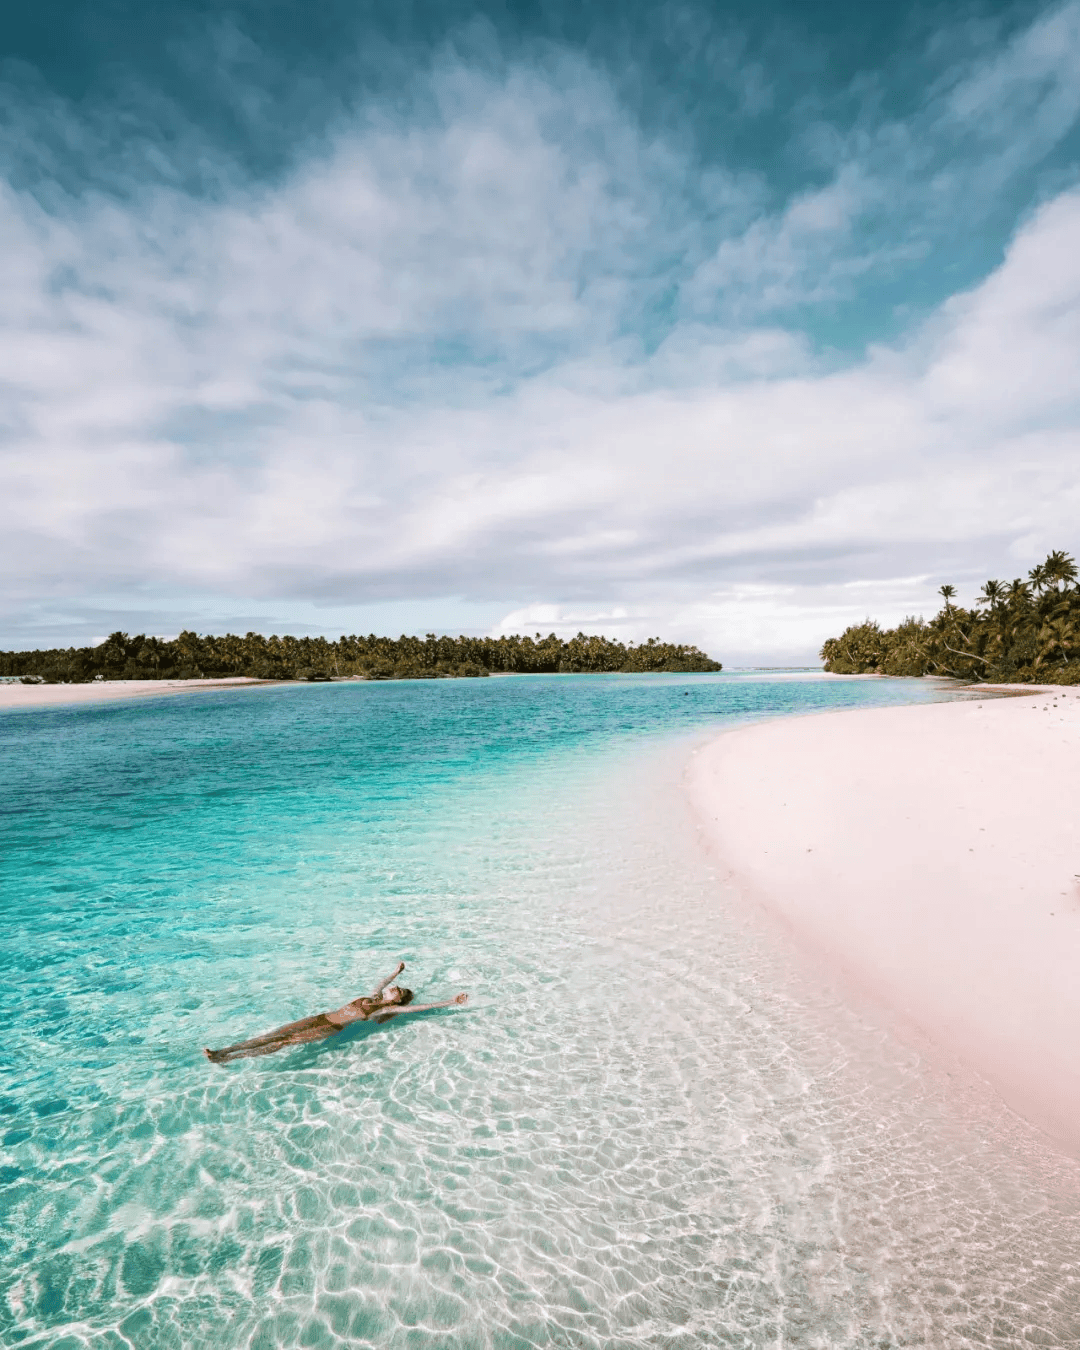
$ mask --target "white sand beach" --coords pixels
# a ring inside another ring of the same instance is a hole
[[[797,941],[862,992],[900,1013],[944,1051],[959,1058],[992,1084],[1012,1109],[1080,1156],[1080,688],[1057,688],[1019,697],[836,713],[767,723],[727,733],[695,755],[689,774],[691,793],[710,846],[738,888],[786,922]]]
[[[98,702],[139,697],[170,695],[259,684],[274,683],[249,677],[178,680],[104,680],[81,684],[29,685],[18,683],[0,683],[0,710],[23,709]]]

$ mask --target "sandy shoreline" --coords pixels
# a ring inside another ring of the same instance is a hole
[[[945,1052],[957,1056],[991,1083],[1012,1109],[1080,1156],[1080,809],[1080,690],[1066,687],[1017,697],[833,713],[767,723],[727,733],[695,755],[689,773],[691,796],[709,842],[740,890],[786,922],[797,941],[864,993],[901,1014]]]
[[[19,683],[0,683],[0,710],[27,709],[108,701],[138,697],[173,695],[206,690],[217,690],[273,683],[249,677],[234,677],[217,679],[170,680],[126,680],[96,681],[84,684],[26,685]]]

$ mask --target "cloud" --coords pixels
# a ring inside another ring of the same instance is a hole
[[[8,544],[0,602],[18,642],[59,607],[90,625],[95,595],[129,596],[132,612],[169,614],[188,596],[200,615],[287,613],[310,601],[343,619],[363,606],[432,604],[430,627],[445,596],[485,625],[502,609],[506,624],[608,624],[622,636],[668,635],[725,650],[810,656],[843,616],[929,600],[935,586],[894,581],[944,570],[961,585],[1015,562],[1010,550],[1077,546],[1080,333],[1080,196],[1067,187],[1026,215],[994,270],[888,338],[844,353],[822,341],[810,319],[933,250],[941,231],[999,210],[1001,192],[1076,124],[1080,4],[1041,18],[982,63],[955,68],[907,122],[894,118],[831,140],[824,182],[779,200],[762,174],[699,164],[684,141],[644,130],[604,72],[576,53],[551,47],[542,58],[476,66],[445,53],[417,74],[401,99],[343,112],[286,172],[256,180],[214,156],[202,176],[186,165],[200,144],[190,126],[159,173],[146,168],[161,144],[125,147],[106,184],[71,186],[57,150],[33,160],[34,126],[87,154],[116,140],[44,93],[20,112],[24,152],[0,191],[5,307],[0,323],[0,527]],[[1017,127],[996,115],[1000,104],[1032,114]]]
[[[954,269],[971,269],[970,251],[986,239],[988,219],[1016,207],[1015,197],[1028,191],[1054,150],[1066,142],[1080,115],[1080,5],[1071,2],[1042,15],[999,48],[970,52],[948,64],[929,87],[919,107],[902,120],[882,109],[876,122],[859,119],[844,131],[824,119],[808,99],[798,140],[805,158],[825,170],[824,181],[794,193],[777,209],[755,217],[742,232],[724,237],[683,288],[687,312],[699,316],[720,307],[748,319],[822,304],[843,302],[861,293],[880,304],[892,282],[902,279],[921,291],[917,273],[932,266],[935,255]]]
[[[872,614],[888,625],[908,615],[934,612],[941,604],[931,579],[924,575],[875,581],[817,585],[773,585],[754,583],[726,585],[693,595],[640,597],[635,604],[601,607],[534,603],[511,612],[490,630],[493,635],[554,632],[567,639],[582,631],[634,642],[663,633],[668,640],[693,643],[709,651],[722,653],[725,666],[756,665],[815,664],[823,634],[834,634]]]

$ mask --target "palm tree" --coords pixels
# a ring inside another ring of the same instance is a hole
[[[977,604],[988,606],[993,612],[1003,599],[1004,589],[1001,582],[991,579],[985,583],[978,599]]]
[[[1062,587],[1067,587],[1077,581],[1077,567],[1074,559],[1063,551],[1058,550],[1050,553],[1042,566],[1044,585],[1048,586],[1053,585],[1055,589]]]
[[[940,586],[944,607],[932,620],[910,619],[893,629],[883,631],[870,620],[850,627],[838,638],[829,638],[821,650],[827,669],[843,673],[879,668],[893,675],[937,673],[969,678],[1024,682],[1038,677],[1038,671],[1069,684],[1080,674],[1080,584],[1076,560],[1063,551],[1055,551],[1030,572],[1028,579],[1016,578],[1010,583],[987,580],[973,608],[957,607],[953,585]]]
[[[1024,581],[1020,578],[1015,578],[1009,585],[1007,589],[1007,596],[1010,607],[1021,608],[1025,607],[1030,598],[1030,592],[1029,583]]]
[[[1043,659],[1049,659],[1055,648],[1061,652],[1061,662],[1064,666],[1068,661],[1068,649],[1074,645],[1077,634],[1075,622],[1067,616],[1048,619],[1039,630],[1038,639],[1039,649],[1034,662],[1036,667],[1042,664]]]

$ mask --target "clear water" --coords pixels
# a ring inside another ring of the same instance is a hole
[[[987,1102],[972,1104],[907,1049],[816,986],[718,883],[678,788],[694,740],[737,719],[945,696],[926,683],[722,677],[582,677],[262,689],[0,716],[3,1061],[0,1088],[0,1343],[28,1347],[412,1347],[999,1346],[1080,1344],[1080,1208],[1076,1172]],[[421,998],[470,990],[471,1004],[219,1069],[199,1053],[362,993],[401,958]]]

